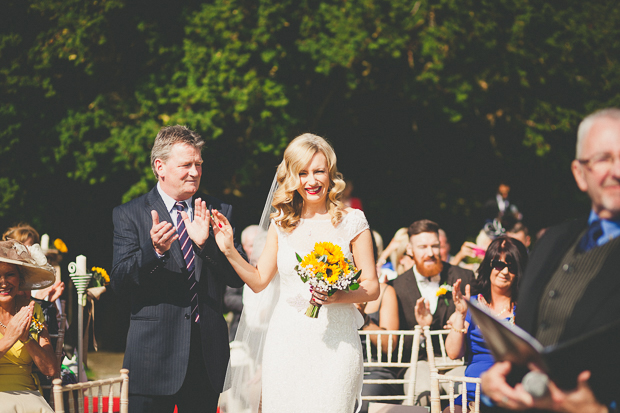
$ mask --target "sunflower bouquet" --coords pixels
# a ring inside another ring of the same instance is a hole
[[[294,269],[304,283],[308,282],[314,289],[326,292],[330,296],[334,294],[337,290],[357,290],[359,287],[359,278],[362,271],[357,269],[350,260],[345,257],[340,247],[329,242],[317,242],[313,251],[303,257],[296,253],[296,257],[299,263]],[[317,318],[321,305],[311,300],[310,305],[306,311],[307,316],[313,318]]]

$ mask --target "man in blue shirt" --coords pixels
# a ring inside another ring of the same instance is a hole
[[[586,117],[579,126],[575,159],[572,163],[572,172],[579,188],[588,194],[593,204],[589,218],[566,223],[550,228],[536,245],[521,283],[516,319],[516,323],[535,337],[544,347],[562,343],[591,332],[620,318],[620,186],[620,109],[611,108],[598,111]],[[548,387],[549,393],[544,397],[534,398],[519,385],[512,387],[505,380],[512,367],[509,362],[497,363],[482,376],[482,389],[499,407],[512,410],[537,409],[568,412],[602,412],[615,411],[620,400],[619,385],[612,391],[602,391],[589,385],[590,371],[586,370],[579,373],[576,389],[562,392],[552,381]],[[615,354],[602,354],[610,371],[617,370],[619,357]]]

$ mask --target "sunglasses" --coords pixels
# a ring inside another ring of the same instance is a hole
[[[491,261],[491,267],[496,270],[500,272],[505,268],[508,267],[509,272],[515,274],[516,274],[517,269],[517,265],[513,263],[507,263],[503,261],[495,259]]]

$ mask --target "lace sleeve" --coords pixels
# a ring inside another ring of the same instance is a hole
[[[364,230],[369,229],[369,225],[364,213],[360,210],[354,209],[353,211],[349,212],[345,218],[347,221],[347,225],[346,225],[349,241],[353,239]]]

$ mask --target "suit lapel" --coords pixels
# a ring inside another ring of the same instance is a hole
[[[146,208],[149,216],[151,216],[151,210],[156,210],[159,216],[160,222],[164,221],[172,223],[174,225],[172,218],[167,210],[163,201],[157,190],[157,186],[148,193]],[[170,251],[171,256],[172,256],[180,269],[186,268],[181,249],[180,244],[177,239],[171,246]]]
[[[412,329],[417,323],[415,316],[415,308],[416,302],[421,296],[412,268],[401,275],[396,279],[402,279],[402,285],[398,289],[403,288],[403,294],[397,294],[399,300],[402,300],[402,306],[404,315],[409,328]]]
[[[448,308],[446,304],[445,299],[449,299],[448,304],[451,299],[451,293],[449,292],[444,295],[439,297],[438,298],[437,307],[434,315],[433,316],[434,323],[439,321],[442,328],[444,323],[440,322],[445,319],[445,315]],[[444,262],[444,266],[440,274],[440,278],[439,285],[448,284],[448,267]]]

